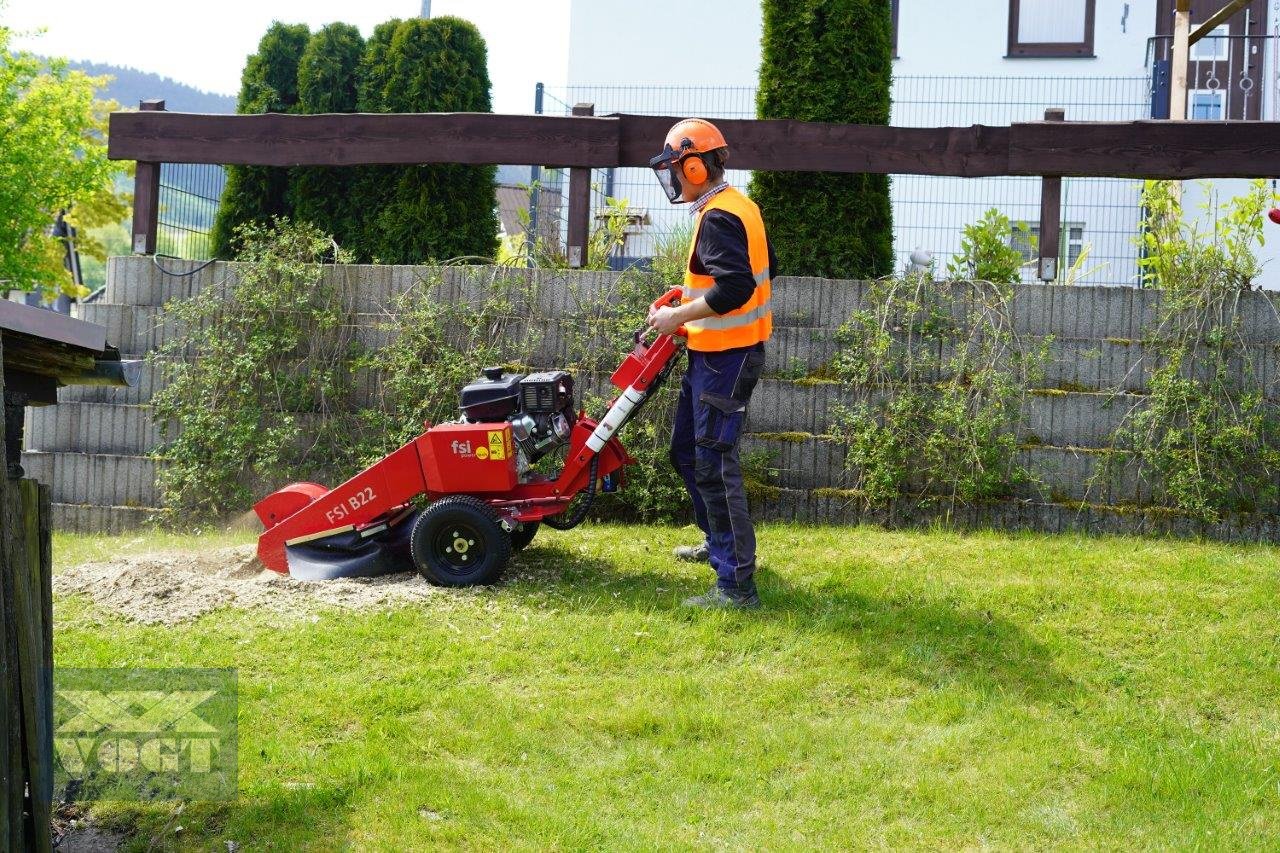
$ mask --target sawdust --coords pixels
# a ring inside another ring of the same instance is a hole
[[[445,592],[427,583],[413,571],[380,577],[311,582],[301,581],[263,569],[250,545],[199,552],[161,552],[75,566],[54,575],[54,591],[60,594],[84,594],[105,610],[143,624],[173,624],[190,620],[222,607],[262,610],[285,616],[302,616],[327,608],[362,610],[387,610],[423,601]]]

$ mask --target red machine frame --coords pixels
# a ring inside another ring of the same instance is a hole
[[[528,482],[516,483],[509,422],[449,423],[427,428],[422,434],[334,489],[307,482],[293,483],[269,495],[253,507],[266,529],[259,539],[257,556],[268,569],[288,574],[286,547],[349,532],[374,535],[396,525],[410,514],[412,501],[424,495],[429,502],[453,494],[470,494],[490,504],[510,528],[562,513],[579,493],[591,485],[592,461],[596,478],[607,477],[633,461],[615,435],[665,375],[680,348],[676,339],[684,335],[682,328],[674,335],[660,335],[647,345],[637,332],[635,346],[610,378],[613,385],[621,391],[598,422],[580,413],[569,438],[564,467],[555,479],[535,474]],[[678,303],[682,290],[674,287],[656,301],[654,306]]]

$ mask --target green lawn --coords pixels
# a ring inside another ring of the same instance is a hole
[[[332,613],[291,623],[264,614],[225,610],[180,627],[141,627],[102,617],[81,598],[57,601],[56,660],[60,666],[238,666],[240,690],[240,800],[225,806],[100,806],[101,818],[138,826],[138,847],[328,849],[730,847],[1275,848],[1280,841],[1279,550],[1132,539],[893,532],[774,525],[761,529],[763,612],[687,613],[676,602],[707,585],[708,569],[674,563],[667,555],[689,530],[598,526],[561,534],[544,530],[501,588],[449,594],[395,613]],[[57,538],[54,557],[60,565],[99,554],[155,546],[154,540]]]

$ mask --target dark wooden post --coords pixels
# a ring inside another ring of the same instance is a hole
[[[160,174],[161,163],[139,161],[136,165],[132,223],[132,249],[135,254],[155,254],[157,245],[158,209]],[[139,111],[165,111],[165,100],[142,100],[139,105]]]
[[[53,792],[52,696],[51,490],[7,466],[0,470],[0,850],[51,851],[51,815]],[[0,458],[6,457],[7,443],[13,440],[12,430],[0,430]],[[0,369],[0,397],[4,397],[4,371]],[[0,364],[4,356],[0,338]]]
[[[4,536],[0,533],[0,849],[21,850],[22,834],[23,785],[21,753],[21,729],[16,652],[16,633],[11,626],[15,618],[15,606],[7,594],[8,586]],[[5,512],[8,506],[9,477],[6,467],[0,467],[0,521],[6,521]],[[0,429],[0,460],[6,459],[4,431]],[[0,369],[0,401],[4,395],[4,375]],[[3,342],[0,338],[0,363],[3,363]]]
[[[1042,185],[1041,212],[1040,216],[1038,276],[1042,281],[1051,282],[1058,278],[1059,270],[1061,219],[1061,199],[1062,177],[1043,177]],[[1044,117],[1046,122],[1063,122],[1065,118],[1065,110],[1058,108],[1046,109]]]
[[[590,229],[591,169],[583,167],[576,167],[569,170],[567,241],[567,257],[570,268],[582,268],[588,264],[588,242]],[[572,112],[574,116],[594,116],[594,104],[580,103],[573,107]]]

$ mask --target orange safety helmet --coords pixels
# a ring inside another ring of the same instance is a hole
[[[727,157],[727,144],[720,130],[706,119],[691,118],[678,121],[667,134],[663,152],[649,161],[671,203],[681,202],[681,178],[692,184],[701,184],[707,180],[708,166],[706,158],[722,152],[718,157],[721,164]]]

